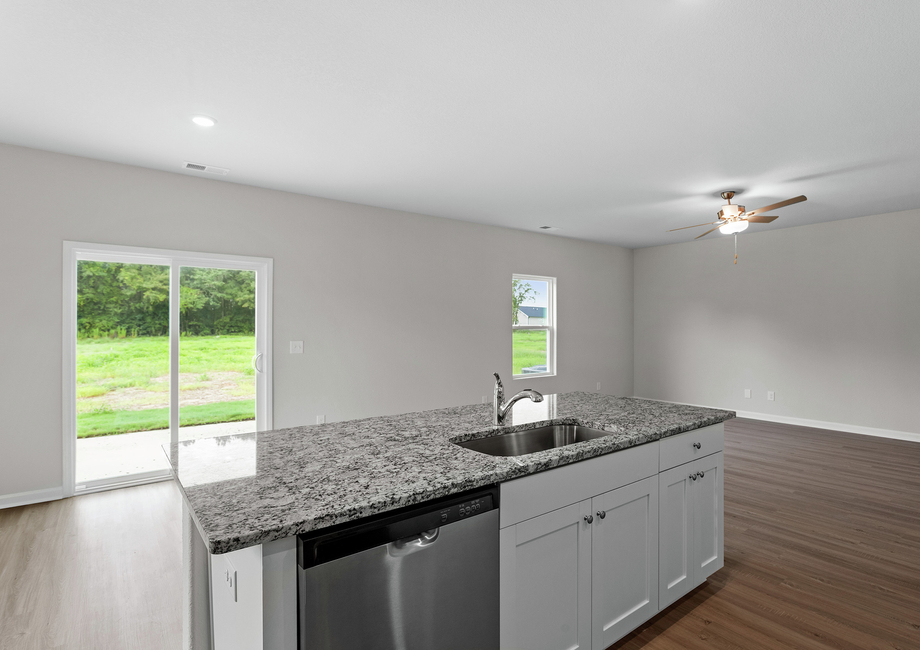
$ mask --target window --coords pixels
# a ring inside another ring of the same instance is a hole
[[[512,280],[512,322],[513,378],[519,378],[555,375],[555,278],[514,274]]]

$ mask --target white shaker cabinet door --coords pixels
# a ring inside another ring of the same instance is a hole
[[[658,494],[659,486],[657,475],[592,498],[592,528],[592,644],[594,650],[604,650],[658,612]]]
[[[690,474],[695,474],[697,478],[692,483],[694,523],[693,556],[694,586],[701,584],[707,577],[723,566],[724,562],[723,550],[724,542],[723,517],[723,453],[719,452],[689,463],[691,467]]]
[[[502,650],[589,650],[591,636],[591,549],[590,526],[585,519],[590,515],[591,500],[588,499],[502,529],[500,533],[500,609],[501,613],[500,636]]]
[[[693,524],[693,497],[691,471],[689,467],[693,463],[687,463],[659,474],[659,587],[658,591],[659,609],[663,609],[690,591],[694,587],[692,549],[694,531]]]
[[[659,605],[662,610],[699,585],[710,575],[723,566],[724,533],[723,528],[723,452],[718,452],[671,469],[659,475]]]

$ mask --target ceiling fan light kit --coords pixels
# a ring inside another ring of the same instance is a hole
[[[724,234],[735,234],[735,244],[736,248],[735,263],[737,265],[737,234],[747,229],[751,223],[769,223],[775,220],[777,216],[758,216],[765,212],[783,207],[807,200],[807,196],[801,195],[796,197],[747,212],[745,206],[731,204],[731,200],[735,195],[736,191],[725,191],[720,194],[727,202],[717,214],[718,220],[714,222],[672,229],[668,232],[707,225],[714,225],[715,227],[694,238],[699,239],[718,229]]]
[[[735,234],[744,231],[749,225],[747,221],[742,220],[740,221],[731,221],[719,227],[720,232],[724,234]]]

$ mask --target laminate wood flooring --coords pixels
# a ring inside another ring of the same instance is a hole
[[[920,650],[920,443],[908,442],[737,418],[725,423],[725,566],[700,587],[611,648],[617,650],[779,650],[793,648],[804,650]]]
[[[0,647],[4,650],[180,650],[182,643],[182,497],[172,481],[158,483],[92,494],[46,503],[0,510]]]

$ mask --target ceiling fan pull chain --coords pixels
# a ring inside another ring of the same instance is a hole
[[[735,258],[734,263],[736,266],[737,262],[737,233],[734,234],[735,252]]]

